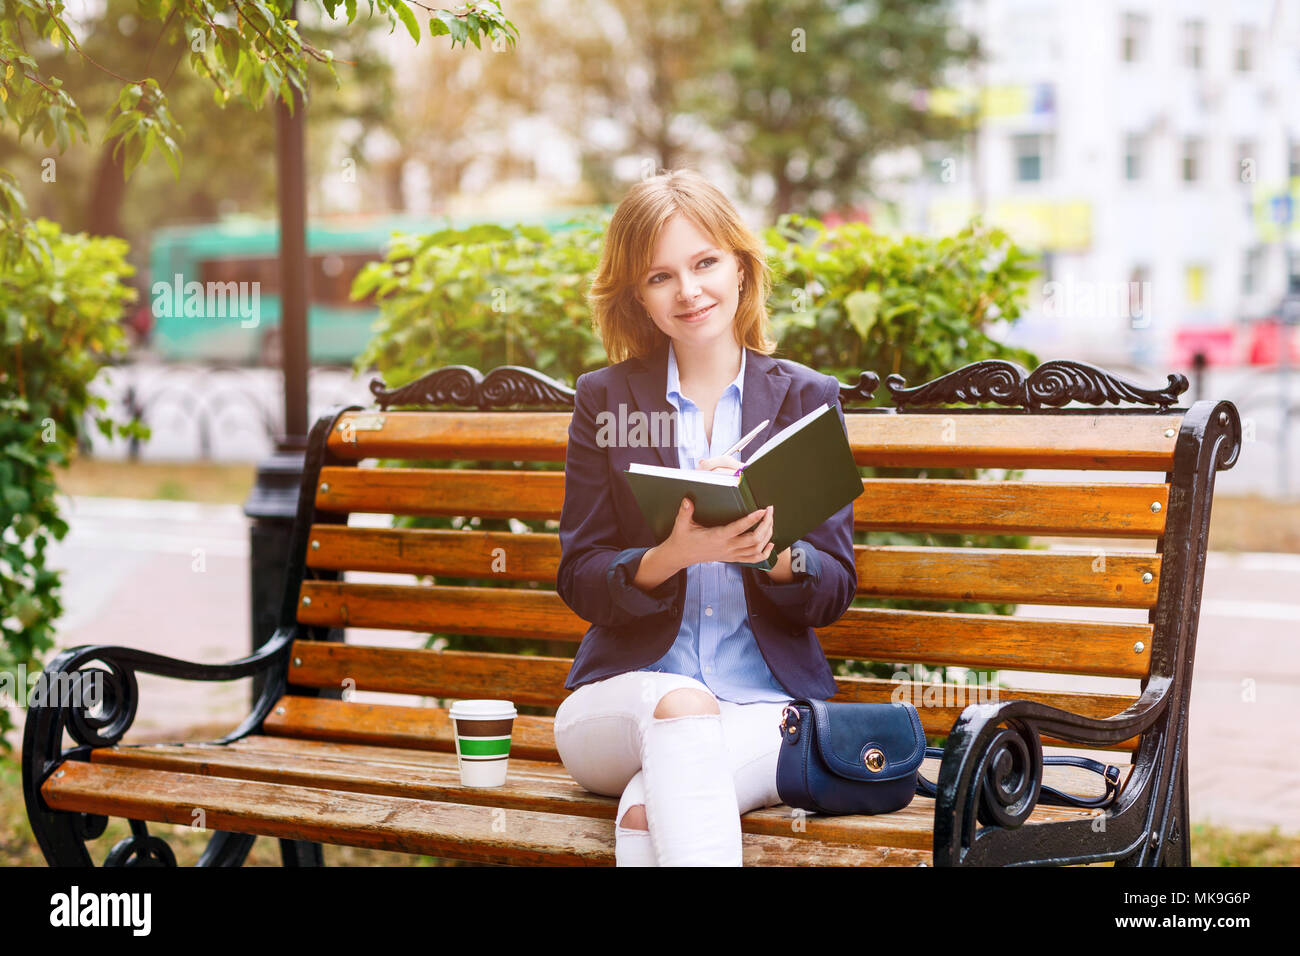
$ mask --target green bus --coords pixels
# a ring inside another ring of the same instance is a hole
[[[279,229],[276,221],[230,218],[220,222],[162,228],[153,233],[149,257],[149,278],[140,308],[151,313],[150,351],[160,360],[280,365]],[[393,232],[422,233],[483,223],[539,225],[552,231],[565,228],[569,220],[606,211],[603,207],[576,207],[509,217],[354,216],[312,220],[307,227],[309,364],[349,364],[367,343],[379,311],[373,295],[354,302],[348,297],[355,277],[366,263],[381,259]]]

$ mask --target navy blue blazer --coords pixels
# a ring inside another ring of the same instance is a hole
[[[583,637],[564,685],[567,689],[651,665],[666,653],[679,634],[686,588],[686,568],[648,592],[632,584],[643,555],[656,543],[623,473],[630,462],[679,467],[676,444],[646,442],[636,447],[601,446],[597,441],[597,414],[609,410],[617,421],[621,404],[629,418],[635,409],[652,421],[671,421],[675,411],[666,398],[668,339],[653,354],[582,374],[576,382],[575,410],[569,429],[560,531],[561,556],[557,576],[557,591],[568,607],[592,625]],[[831,698],[838,688],[813,628],[831,625],[849,608],[857,588],[851,502],[791,547],[804,549],[805,568],[792,583],[775,584],[761,568],[742,567],[751,630],[773,676],[791,697]],[[741,426],[743,436],[765,419],[771,422],[738,456],[743,460],[774,434],[824,402],[832,402],[843,426],[845,417],[838,400],[839,381],[798,363],[747,350]]]

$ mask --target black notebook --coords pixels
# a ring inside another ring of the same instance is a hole
[[[862,494],[864,487],[843,428],[832,404],[824,403],[773,436],[745,461],[739,475],[633,463],[623,472],[657,543],[665,541],[671,533],[682,498],[692,498],[695,522],[710,528],[729,523],[768,505],[774,506],[773,547],[768,558],[759,562],[736,562],[747,566],[772,570],[780,553]]]

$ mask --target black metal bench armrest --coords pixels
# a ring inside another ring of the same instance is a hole
[[[186,661],[130,647],[109,645],[82,645],[61,651],[45,667],[32,694],[24,725],[23,766],[25,785],[29,778],[38,785],[57,764],[67,759],[86,759],[90,749],[115,745],[132,725],[138,704],[137,672],[188,680],[227,681],[272,672],[254,709],[235,731],[218,741],[224,743],[245,735],[259,726],[285,684],[274,673],[286,671],[289,648],[301,629],[296,625],[278,628],[269,640],[250,655],[227,663],[209,664]],[[65,729],[80,746],[61,752],[63,733]],[[94,661],[102,662],[103,667],[85,666]]]
[[[1011,828],[1019,827],[1034,810],[1042,781],[1043,762],[1040,735],[1045,733],[1073,744],[1095,747],[1118,743],[1146,732],[1164,717],[1172,696],[1169,679],[1152,677],[1138,700],[1119,714],[1104,718],[1087,717],[1034,701],[1012,700],[994,704],[974,704],[965,708],[950,732],[938,775],[935,811],[935,848],[946,847],[955,853],[973,844],[976,823]]]

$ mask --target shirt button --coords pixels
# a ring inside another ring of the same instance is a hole
[[[706,606],[705,612],[707,616],[712,616],[713,610],[711,606]]]

